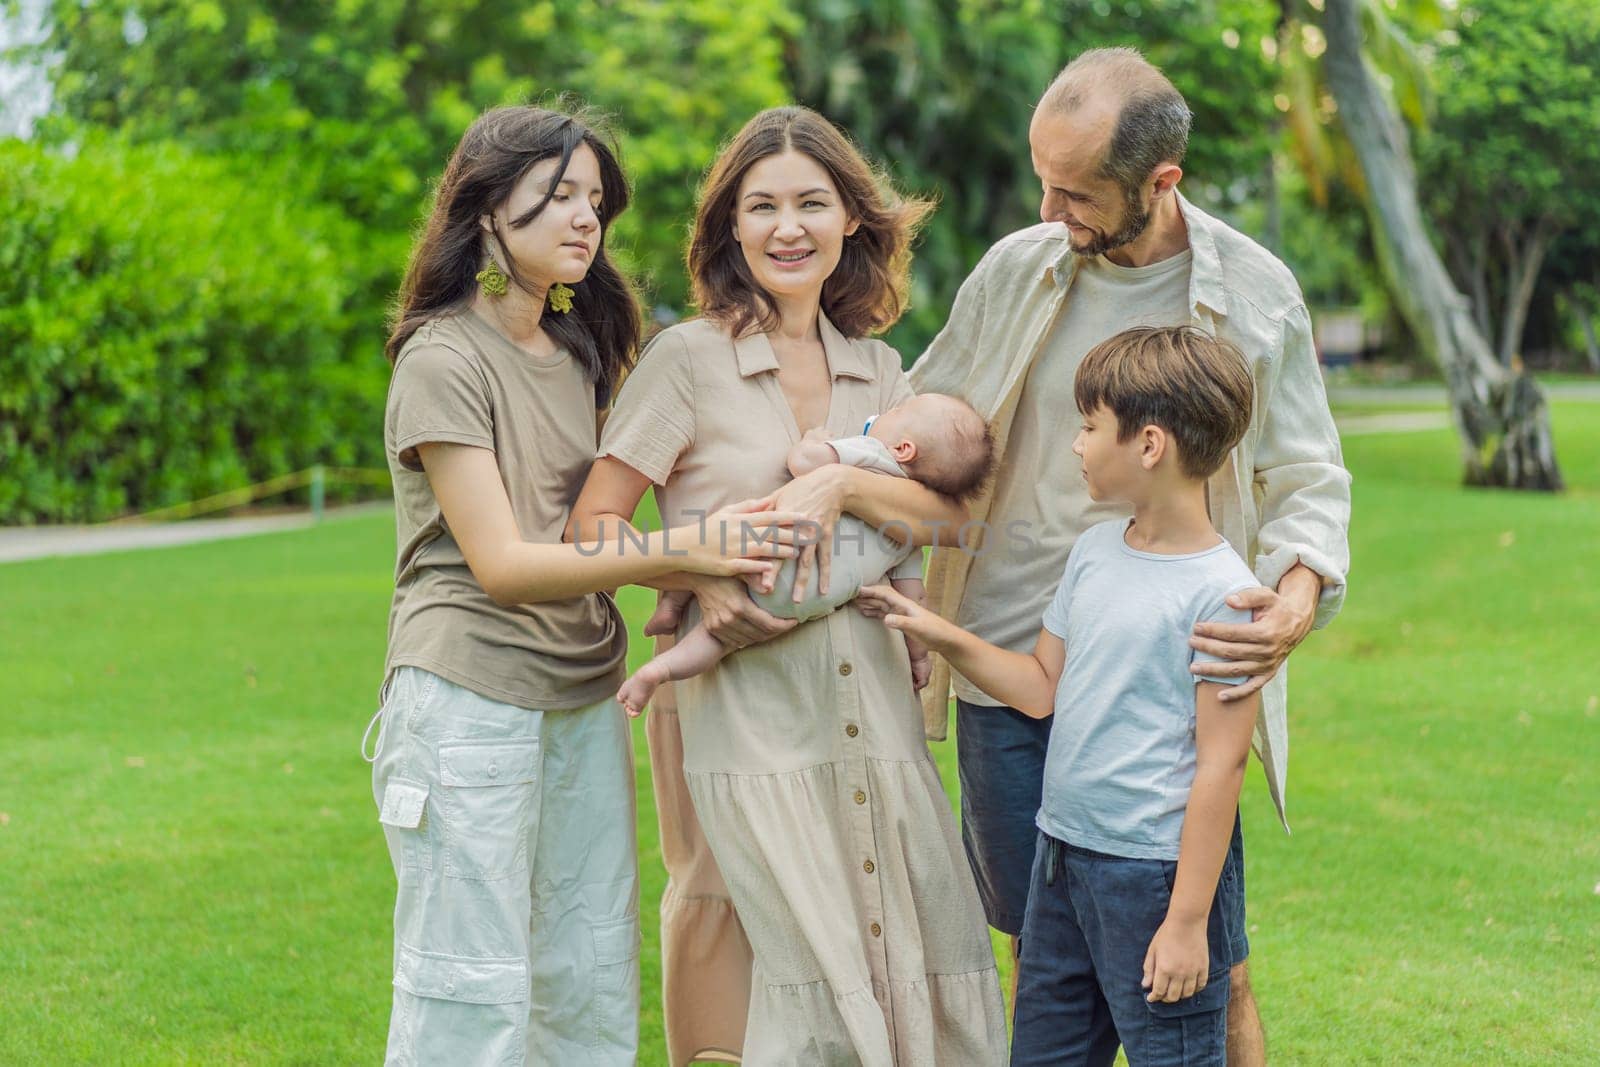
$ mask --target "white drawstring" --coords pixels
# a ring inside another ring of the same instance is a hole
[[[361,740],[360,753],[363,759],[370,764],[375,763],[382,742],[383,732],[383,724],[382,719],[387,700],[387,695],[390,684],[390,678],[386,678],[380,687],[378,709],[370,720]],[[372,733],[374,726],[378,726],[378,735],[371,755],[367,755],[367,742]]]
[[[384,709],[381,705],[371,719],[362,738],[360,750],[363,759],[370,764],[375,763],[378,755],[378,749],[382,744],[383,728],[382,720]],[[367,748],[368,740],[372,733],[374,726],[378,726],[378,736],[371,755],[368,755]]]

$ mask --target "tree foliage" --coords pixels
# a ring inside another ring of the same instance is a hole
[[[103,136],[86,139],[72,158],[17,141],[0,148],[0,352],[0,523],[107,519],[126,509],[180,502],[321,462],[370,465],[382,459],[377,418],[385,383],[378,345],[362,342],[348,315],[354,283],[340,268],[360,242],[359,230],[334,210],[286,200],[270,171],[247,183],[219,162],[167,145],[129,148]]]
[[[54,75],[58,120],[44,135],[69,140],[82,124],[115,129],[136,140],[174,139],[252,170],[260,160],[293,160],[293,177],[311,200],[336,206],[367,227],[374,241],[367,257],[374,325],[397,281],[410,231],[425,209],[428,188],[466,126],[487,106],[554,99],[562,90],[580,90],[585,101],[614,115],[637,197],[617,236],[627,259],[657,281],[662,299],[679,303],[687,290],[676,266],[696,183],[719,143],[752,112],[787,100],[781,65],[782,36],[795,26],[793,13],[775,0],[751,0],[732,6],[709,0],[683,0],[668,6],[647,0],[614,0],[593,6],[550,2],[510,4],[468,0],[348,0],[272,3],[261,0],[129,0],[91,5],[55,0],[52,33],[41,50],[59,55]]]
[[[807,0],[801,6],[802,26],[789,51],[789,73],[796,97],[842,125],[910,191],[938,198],[940,205],[918,249],[912,312],[890,338],[909,360],[939,328],[958,284],[990,244],[1005,234],[1038,221],[1039,185],[1031,170],[1026,135],[1034,104],[1055,74],[1077,53],[1098,46],[1137,46],[1170,75],[1196,114],[1184,189],[1215,207],[1231,209],[1257,189],[1269,158],[1272,69],[1256,43],[1271,30],[1271,11],[1253,0]]]
[[[1365,175],[1345,138],[1325,76],[1320,0],[686,0],[538,0],[516,4],[466,0],[50,0],[50,38],[10,57],[48,61],[55,105],[6,187],[21,207],[0,226],[12,263],[57,274],[17,298],[33,309],[67,307],[65,280],[81,268],[108,293],[130,287],[127,262],[68,255],[59,236],[23,257],[16,243],[50,203],[109,247],[178,249],[152,276],[209,294],[177,313],[183,328],[159,325],[155,297],[135,296],[119,320],[109,296],[64,314],[61,336],[9,310],[15,369],[7,387],[67,398],[88,373],[60,351],[83,351],[179,385],[208,365],[282,385],[271,362],[233,359],[237,323],[249,322],[262,351],[281,352],[295,386],[325,390],[290,413],[281,435],[232,407],[238,432],[210,429],[217,456],[155,427],[139,463],[200,473],[151,479],[126,464],[79,495],[64,472],[87,470],[80,458],[0,481],[0,516],[80,516],[149,505],[309,461],[371,456],[384,365],[377,352],[413,230],[428,208],[429,188],[462,130],[487,106],[574,94],[610,113],[636,196],[610,243],[669,315],[689,310],[681,256],[699,179],[721,143],[758,109],[794,100],[812,105],[846,128],[902,187],[941,204],[917,250],[910,315],[889,337],[909,360],[938,329],[958,285],[992,241],[1035,220],[1039,195],[1025,138],[1032,107],[1050,78],[1077,52],[1100,45],[1134,45],[1167,71],[1196,112],[1184,191],[1269,242],[1302,274],[1314,298],[1372,303],[1383,235],[1365,225]],[[1584,111],[1596,17],[1584,0],[1466,0],[1458,40],[1443,39],[1448,91],[1436,98],[1426,67],[1432,53],[1410,42],[1437,39],[1451,5],[1442,0],[1358,0],[1368,51],[1390,103],[1416,125],[1442,97],[1437,163],[1440,230],[1453,234],[1477,222],[1560,218],[1543,277],[1562,294],[1561,307],[1600,307],[1592,250],[1600,220],[1574,218],[1572,159],[1592,184],[1597,141]],[[109,415],[63,399],[75,419],[27,441],[87,442],[103,430],[111,452],[141,423],[108,398]],[[267,317],[214,291],[218,255],[241,285],[262,285],[262,305],[283,312],[282,287],[295,278],[310,310]],[[115,197],[132,219],[117,221],[98,211],[79,148],[147,198]],[[92,340],[109,322],[142,339],[108,347]],[[39,425],[19,423],[1,443],[14,451]],[[1286,151],[1301,167],[1286,181],[1272,160]],[[299,229],[307,247],[288,251],[284,234]],[[230,319],[210,327],[193,319],[202,312]],[[150,448],[178,450],[171,465]]]
[[[1571,264],[1600,255],[1600,106],[1596,106],[1600,85],[1600,8],[1588,0],[1473,0],[1462,10],[1459,28],[1446,38],[1436,63],[1440,87],[1437,115],[1419,147],[1434,225],[1444,237],[1453,276],[1472,299],[1481,331],[1495,343],[1502,363],[1520,352],[1526,316],[1553,245],[1564,236],[1572,238],[1562,258]]]

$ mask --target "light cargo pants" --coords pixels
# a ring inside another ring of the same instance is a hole
[[[385,1061],[387,1065],[632,1065],[636,1061],[639,1002],[639,939],[634,777],[627,719],[613,699],[579,710],[533,711],[493,701],[421,669],[402,666],[392,677],[382,704],[373,788],[398,884],[394,921],[393,1004]]]

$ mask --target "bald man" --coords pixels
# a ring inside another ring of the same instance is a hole
[[[1042,185],[1041,224],[1005,237],[988,252],[961,288],[946,326],[910,372],[914,389],[960,395],[993,423],[1001,461],[990,493],[975,503],[963,549],[936,549],[929,567],[929,602],[948,618],[1001,647],[1028,653],[1076,537],[1093,524],[1128,513],[1123,506],[1091,502],[1071,442],[1077,427],[1072,381],[1078,362],[1093,345],[1128,327],[1190,325],[1232,342],[1247,356],[1256,385],[1256,412],[1244,439],[1207,486],[1212,522],[1253,569],[1261,586],[1229,600],[1254,612],[1252,624],[1200,626],[1190,644],[1231,661],[1217,672],[1239,680],[1231,699],[1264,690],[1253,743],[1282,820],[1287,750],[1285,659],[1312,629],[1330,622],[1342,603],[1348,558],[1349,482],[1320,376],[1305,302],[1291,273],[1264,248],[1191,204],[1178,191],[1192,116],[1166,76],[1130,48],[1086,52],[1064,69],[1043,95],[1027,133],[1033,165]],[[940,663],[923,701],[929,736],[946,736],[949,684],[957,699],[957,736],[964,843],[991,925],[1017,939],[1023,928],[1050,720],[1034,720],[997,702]],[[1248,949],[1242,909],[1229,917],[1230,980],[1212,982],[1228,998],[1228,1063],[1263,1064],[1264,1039],[1245,964]],[[1232,846],[1242,865],[1243,843],[1236,823]]]

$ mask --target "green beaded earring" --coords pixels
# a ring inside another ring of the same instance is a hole
[[[475,279],[480,285],[486,294],[495,297],[502,297],[508,292],[508,276],[501,271],[497,263],[491,258],[486,266],[475,275]]]
[[[571,311],[573,307],[574,290],[562,283],[556,283],[548,290],[548,299],[551,309],[559,313],[565,314]]]

